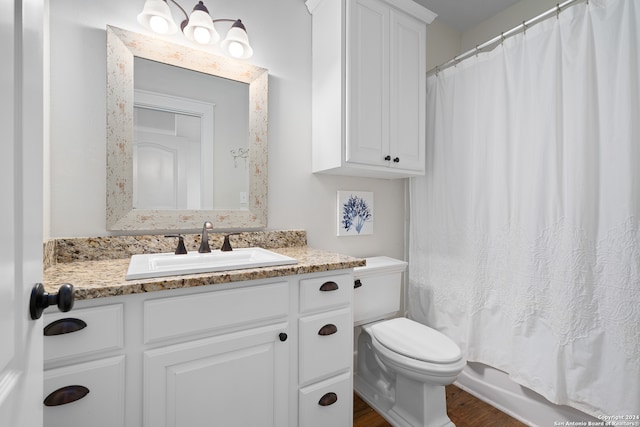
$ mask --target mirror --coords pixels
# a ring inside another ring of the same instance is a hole
[[[107,26],[107,230],[148,230],[199,229],[204,221],[212,221],[216,229],[249,228],[264,228],[267,224],[267,138],[268,70],[252,65],[114,27]],[[245,98],[248,86],[248,97],[239,121],[249,122],[242,127],[222,132],[224,144],[218,143],[211,128],[219,117],[225,122],[218,125],[221,130],[228,121],[214,101],[194,102],[209,105],[195,106],[178,83],[172,92],[166,89],[176,80],[185,77],[158,77],[164,94],[158,94],[143,73],[144,84],[135,84],[136,73],[151,66],[164,68],[166,73],[196,73],[186,79],[206,79],[219,81],[232,81]],[[174,173],[184,177],[182,183],[173,185],[171,178],[163,185],[154,185],[154,179],[144,179],[144,173],[150,158],[162,158],[164,163],[173,165],[170,154],[177,141],[198,139],[203,144],[195,150],[200,154],[200,167],[188,167],[189,173]],[[177,132],[178,123],[196,123],[189,130]],[[171,142],[166,142],[166,135],[158,137],[159,133],[172,134]],[[225,191],[215,190],[215,183],[220,181]],[[149,201],[155,190],[160,198]],[[213,178],[215,168],[219,168],[218,178]],[[150,134],[156,134],[150,144]],[[189,200],[199,199],[198,205]],[[151,146],[163,148],[154,151]],[[175,129],[165,129],[170,124]],[[214,190],[210,190],[212,179]]]

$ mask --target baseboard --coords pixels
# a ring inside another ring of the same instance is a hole
[[[589,415],[568,406],[554,404],[535,392],[512,381],[506,373],[487,365],[469,362],[454,384],[460,388],[516,419],[532,427],[546,427],[564,424],[568,421],[577,422],[583,421],[587,423],[600,421]]]

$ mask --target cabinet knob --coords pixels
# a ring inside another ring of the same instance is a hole
[[[337,402],[338,398],[336,393],[332,392],[328,392],[330,393],[327,393],[321,397],[318,403],[321,406],[329,406]]]
[[[399,163],[400,161],[399,157],[395,157],[393,160],[394,163]]]
[[[389,155],[385,156],[384,159],[385,161],[389,161],[391,160],[391,156]]]
[[[30,301],[30,311],[31,319],[35,320],[40,318],[44,310],[51,305],[57,305],[60,311],[65,312],[69,311],[73,307],[74,299],[73,291],[74,291],[73,285],[69,284],[64,284],[60,286],[57,294],[50,294],[45,292],[44,286],[42,283],[38,283],[33,286]]]
[[[75,318],[63,318],[50,323],[44,329],[44,336],[52,336],[75,332],[83,329],[88,326],[83,320]]]
[[[280,341],[284,342],[285,341],[287,340],[288,336],[286,333],[280,333],[279,336]]]
[[[356,279],[354,282],[354,289],[356,289],[362,286],[362,283],[360,279]]]
[[[339,287],[337,283],[332,281],[328,281],[328,282],[323,283],[319,289],[319,290],[324,292],[329,291],[334,291],[339,289]]]
[[[45,406],[58,406],[63,405],[74,402],[83,398],[90,392],[88,388],[80,385],[71,385],[56,390],[51,393],[45,398],[43,402]]]
[[[327,324],[321,328],[318,333],[318,335],[325,336],[331,335],[337,333],[338,330],[335,324]]]

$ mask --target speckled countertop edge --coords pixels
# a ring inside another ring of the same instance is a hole
[[[58,263],[44,270],[44,283],[47,293],[57,292],[58,287],[64,283],[74,284],[74,295],[76,300],[82,300],[122,295],[227,283],[345,269],[364,266],[367,262],[363,259],[310,248],[304,246],[269,249],[275,252],[295,258],[299,263],[292,265],[238,270],[219,272],[166,277],[154,279],[144,279],[127,281],[125,278],[129,263],[128,258]]]

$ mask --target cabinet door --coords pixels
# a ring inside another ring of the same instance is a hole
[[[426,27],[425,23],[411,16],[399,11],[391,10],[390,19],[390,134],[390,143],[391,167],[407,170],[425,171],[425,164],[426,71],[425,54],[426,34]]]
[[[390,163],[384,159],[388,154],[389,132],[389,18],[390,10],[387,5],[377,0],[356,0],[347,2],[347,77],[346,162],[386,166]]]
[[[287,426],[288,420],[288,370],[289,340],[282,341],[279,335],[286,332],[286,323],[277,324],[161,348],[144,352],[144,425],[148,427],[193,427],[217,425],[227,427],[268,426],[277,427]]]
[[[44,427],[90,426],[95,427],[119,427],[124,426],[124,377],[125,367],[124,356],[118,356],[56,369],[47,370],[44,374],[44,394],[45,398]]]

